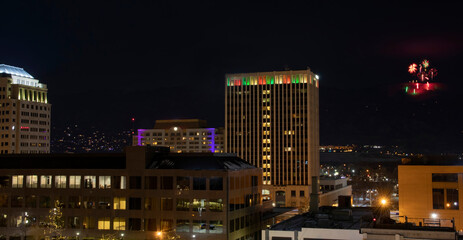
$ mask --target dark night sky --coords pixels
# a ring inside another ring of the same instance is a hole
[[[92,126],[113,131],[131,128],[129,119],[135,115],[138,128],[152,127],[155,119],[180,118],[200,118],[208,120],[211,126],[224,126],[224,74],[229,73],[282,70],[286,67],[294,70],[310,68],[321,76],[320,100],[321,144],[397,144],[413,151],[434,152],[463,152],[463,119],[460,72],[463,68],[463,18],[461,14],[462,5],[448,1],[425,2],[377,1],[358,3],[351,1],[307,1],[303,4],[288,1],[274,2],[268,1],[250,4],[190,1],[10,1],[2,4],[0,45],[1,49],[0,62],[21,67],[43,82],[48,84],[50,101],[53,105],[52,124],[57,127],[76,122],[85,127]],[[439,71],[438,80],[446,85],[446,89],[424,98],[413,98],[396,91],[398,84],[411,80],[407,70],[408,65],[427,57]]]

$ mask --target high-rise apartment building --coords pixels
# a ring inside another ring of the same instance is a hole
[[[198,153],[202,152],[223,153],[224,137],[223,128],[207,128],[207,123],[205,120],[193,119],[176,119],[172,120],[157,120],[153,129],[138,129],[137,134],[133,138],[133,146],[164,146],[169,147],[171,152],[180,153]]]
[[[225,152],[234,153],[256,166],[263,169],[263,195],[266,200],[273,200],[278,206],[307,206],[313,177],[319,177],[319,83],[318,76],[308,70],[298,71],[262,72],[256,73],[226,74],[225,113]]]
[[[51,104],[48,104],[47,87],[21,68],[0,64],[0,154],[21,153],[50,153],[50,122]]]

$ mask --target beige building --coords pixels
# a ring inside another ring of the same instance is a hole
[[[133,146],[164,146],[169,147],[171,152],[182,153],[198,153],[202,152],[223,153],[224,151],[224,132],[223,128],[207,128],[207,123],[205,120],[193,119],[176,120],[157,120],[153,129],[138,129],[137,134],[133,138]]]
[[[347,184],[347,178],[325,177],[320,177],[320,199],[319,206],[337,206],[341,203],[338,202],[340,196],[352,196],[352,185]]]
[[[51,104],[48,103],[47,86],[41,83],[21,68],[0,64],[0,112],[1,116],[0,129],[0,154],[21,153],[50,153],[50,126]]]
[[[416,223],[416,225],[433,226],[446,226],[450,227],[454,224],[450,221],[454,218],[456,230],[461,232],[463,228],[463,209],[460,210],[459,199],[463,199],[462,191],[458,191],[463,188],[463,166],[459,165],[450,165],[456,163],[454,162],[443,166],[441,162],[434,165],[399,165],[398,171],[399,191],[399,215],[404,217],[400,220]]]
[[[85,239],[99,239],[103,235],[111,234],[117,238],[130,239],[164,239],[177,235],[183,239],[226,240],[256,239],[260,238],[262,212],[261,193],[262,188],[261,171],[243,160],[233,155],[221,154],[169,154],[167,148],[134,146],[126,148],[125,153],[91,154],[19,154],[5,155],[0,163],[0,239],[7,239],[43,239],[43,227],[49,223],[46,217],[57,199],[63,207],[64,235],[72,238]]]
[[[319,83],[318,76],[308,70],[299,71],[265,72],[254,73],[226,74],[225,105],[225,152],[235,153],[255,166],[263,169],[264,199],[276,202],[280,206],[286,206],[299,207],[308,205],[308,199],[311,191],[312,177],[319,177]]]

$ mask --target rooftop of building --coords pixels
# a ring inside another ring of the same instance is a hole
[[[461,156],[455,155],[418,155],[420,156],[415,156],[406,158],[402,158],[401,163],[401,165],[425,165],[446,166],[463,166],[463,160]]]
[[[154,129],[169,129],[174,127],[178,127],[182,129],[201,128],[206,128],[207,126],[207,122],[206,120],[194,119],[172,119],[168,120],[156,120],[155,124]]]
[[[4,73],[13,75],[22,77],[33,78],[31,79],[35,78],[27,72],[22,68],[17,67],[4,64],[0,64],[0,73]]]
[[[62,153],[58,154],[54,153],[55,154],[7,154],[1,155],[0,165],[0,169],[125,169],[126,165],[126,157],[124,153],[84,153],[72,154]]]
[[[127,156],[129,154],[126,150],[124,153],[97,153],[61,154],[6,154],[1,156],[0,165],[0,169],[126,169]],[[145,165],[147,169],[174,169],[197,170],[231,170],[254,169],[255,167],[242,159],[233,154],[194,153],[169,153],[168,148],[162,147],[127,147],[132,149],[130,152],[146,151]]]
[[[232,76],[251,75],[278,75],[283,74],[281,75],[291,74],[295,74],[308,73],[308,72],[312,73],[312,72],[309,67],[305,70],[288,70],[278,71],[264,72],[260,72],[242,73],[227,73],[226,76]]]
[[[407,230],[439,231],[454,231],[454,229],[448,227],[416,226],[411,223],[395,223],[395,221],[388,218],[382,219],[383,223],[378,223],[376,218],[379,214],[380,209],[377,208],[367,207],[341,208],[331,207],[321,207],[319,212],[314,214],[309,212],[291,218],[274,225],[270,228],[271,230],[290,231],[300,231],[304,228],[317,228],[340,229],[345,229],[358,230],[362,228],[398,229]]]
[[[255,167],[247,162],[240,158],[235,155],[229,154],[196,153],[187,153],[177,154],[173,153],[171,154],[159,156],[153,159],[152,163],[147,167],[150,169],[176,169],[199,170],[233,170],[250,169],[254,169]]]
[[[368,217],[372,218],[373,214],[371,208],[358,207],[354,208],[345,209],[341,209],[329,207],[322,207],[320,212],[316,214],[307,213],[296,216],[281,222],[271,227],[271,230],[275,230],[292,231],[298,230],[299,231],[303,228],[325,228],[348,229],[360,229],[362,223],[362,218]]]

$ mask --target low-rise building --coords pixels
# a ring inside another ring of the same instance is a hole
[[[267,229],[262,231],[262,240],[295,240],[326,239],[337,240],[341,239],[358,240],[386,240],[409,239],[456,239],[456,233],[453,228],[443,227],[434,227],[416,226],[410,223],[402,224],[397,224],[387,220],[390,223],[379,223],[381,209],[371,208],[347,208],[343,209],[337,208],[326,208],[321,208],[319,212],[302,214],[281,222]]]
[[[347,178],[333,177],[329,177],[323,176],[325,177],[320,177],[320,206],[336,206],[339,204],[338,200],[340,196],[352,196],[352,185],[347,185]]]
[[[43,227],[49,225],[48,215],[56,202],[62,207],[63,232],[65,236],[83,239],[97,239],[109,234],[126,239],[167,239],[167,235],[178,236],[182,239],[226,239],[260,239],[262,208],[261,196],[262,186],[262,171],[231,154],[182,154],[168,153],[167,148],[134,146],[126,148],[125,153],[89,154],[64,154],[6,155],[0,163],[0,237],[6,239],[44,239]]]
[[[443,159],[415,159],[398,166],[399,198],[399,215],[402,216],[401,221],[413,222],[417,225],[430,226],[451,226],[455,224],[456,230],[463,231],[463,209],[460,209],[459,199],[463,198],[463,192],[458,190],[463,189],[463,162]]]
[[[201,152],[224,153],[224,128],[208,128],[205,120],[193,119],[184,119],[182,120],[157,120],[153,129],[139,129],[133,139],[133,146],[165,146],[169,147],[171,152],[182,153],[197,153]]]

